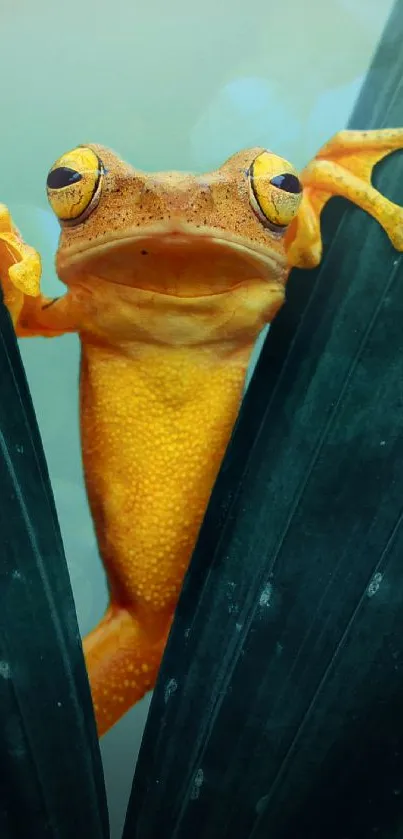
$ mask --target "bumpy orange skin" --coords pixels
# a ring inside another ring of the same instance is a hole
[[[305,188],[300,209],[282,237],[268,230],[251,206],[247,171],[260,149],[251,149],[234,156],[215,172],[198,177],[176,173],[145,174],[131,168],[106,148],[92,146],[107,168],[98,205],[84,221],[71,228],[63,225],[56,262],[58,273],[68,288],[66,295],[52,302],[39,294],[40,258],[23,243],[5,208],[0,205],[0,279],[18,335],[56,335],[75,330],[81,338],[81,423],[83,462],[90,506],[110,590],[110,605],[104,618],[83,642],[100,736],[108,730],[155,682],[184,575],[238,411],[247,367],[254,342],[263,325],[271,321],[283,302],[286,279],[291,266],[311,267],[320,261],[322,248],[319,217],[323,206],[333,194],[344,195],[372,214],[383,226],[397,249],[403,249],[403,211],[379,194],[369,183],[374,164],[392,150],[403,147],[403,129],[376,132],[342,132],[326,145],[300,176]]]
[[[138,365],[121,353],[113,354],[101,348],[84,345],[82,371],[82,437],[87,488],[101,551],[110,584],[113,607],[106,620],[86,641],[87,663],[91,674],[98,721],[105,720],[105,726],[116,717],[116,707],[126,709],[154,683],[164,645],[183,579],[209,497],[238,409],[245,371],[245,359],[230,360],[188,356],[185,350],[164,350],[154,357],[144,357]]]

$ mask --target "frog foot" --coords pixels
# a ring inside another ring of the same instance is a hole
[[[31,247],[25,244],[18,230],[15,226],[6,205],[0,204],[0,281],[4,300],[15,326],[17,322],[23,306],[25,296],[32,297],[38,297],[40,293],[41,261],[38,253]]]
[[[99,738],[101,737],[138,701],[154,687],[159,669],[167,638],[170,622],[165,619],[161,623],[160,632],[154,627],[152,638],[133,613],[111,602],[105,615],[98,625],[84,638],[83,645]],[[159,626],[157,619],[155,627]]]
[[[403,251],[403,208],[390,201],[371,185],[371,179],[374,166],[387,155],[403,147],[403,128],[362,131],[345,130],[338,133],[327,143],[323,146],[315,157],[301,173],[301,179],[304,189],[303,197],[297,217],[288,229],[286,242],[288,262],[292,266],[303,268],[312,268],[319,264],[322,254],[322,242],[320,228],[320,215],[324,206],[332,196],[342,196],[358,206],[375,218],[384,229],[396,250]]]

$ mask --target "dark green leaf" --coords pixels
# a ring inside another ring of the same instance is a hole
[[[36,420],[11,322],[4,305],[0,304],[0,670],[0,839],[82,839],[107,839],[109,833],[103,775],[90,694],[68,572],[47,469]]]
[[[401,557],[403,553],[403,262],[374,220],[342,201],[334,201],[324,216],[324,237],[329,244],[321,269],[311,274],[293,272],[288,302],[271,329],[216,485],[184,587],[154,697],[135,776],[123,839],[368,839],[372,836],[396,839],[403,827],[403,580]],[[403,125],[403,9],[399,3],[388,26],[351,122],[354,128]],[[376,184],[390,198],[403,204],[403,155],[397,154],[380,165]]]

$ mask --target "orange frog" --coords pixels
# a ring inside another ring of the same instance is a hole
[[[49,172],[46,188],[50,205],[60,221],[61,233],[56,261],[57,273],[68,289],[63,297],[48,300],[39,293],[40,261],[38,254],[23,242],[5,207],[0,204],[0,274],[4,295],[18,336],[55,336],[77,331],[81,342],[81,427],[83,460],[88,497],[109,586],[110,603],[104,618],[83,642],[100,736],[154,685],[182,583],[209,498],[239,409],[247,367],[256,337],[283,304],[287,277],[292,266],[311,268],[321,261],[320,212],[332,195],[345,196],[378,219],[397,250],[403,250],[403,211],[370,186],[373,166],[388,153],[403,146],[403,129],[368,131],[344,131],[336,135],[299,175],[289,162],[269,151],[257,147],[235,154],[214,173],[195,176],[178,173],[147,174],[129,166],[110,151],[98,145],[80,146],[60,157]]]

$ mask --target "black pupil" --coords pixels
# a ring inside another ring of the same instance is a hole
[[[58,167],[50,172],[47,179],[47,187],[51,189],[60,189],[74,184],[82,179],[82,175],[77,171],[68,167]]]
[[[296,176],[289,173],[284,173],[279,175],[272,178],[270,183],[276,187],[282,190],[290,193],[297,194],[302,191],[302,186],[299,180]]]

